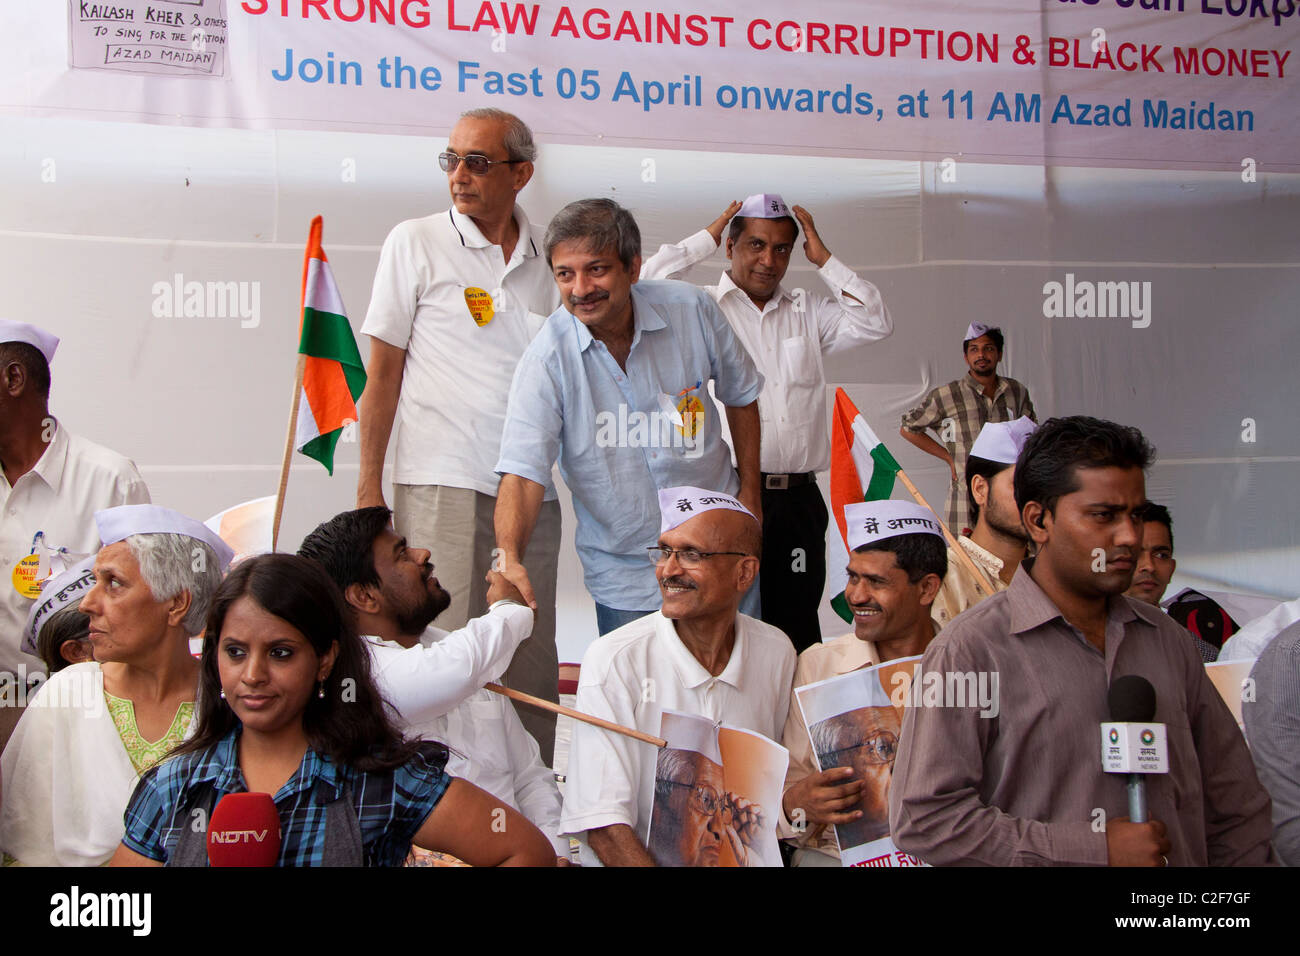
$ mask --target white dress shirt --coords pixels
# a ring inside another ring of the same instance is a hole
[[[369,307],[361,332],[407,352],[396,417],[398,424],[392,481],[400,484],[453,486],[495,496],[499,480],[493,469],[499,453],[509,390],[516,364],[534,335],[559,303],[559,293],[526,216],[517,205],[513,213],[520,233],[508,264],[499,246],[492,245],[471,220],[453,209],[396,225],[382,246]],[[491,298],[491,319],[476,303],[484,301],[473,289]],[[547,500],[556,497],[548,481]],[[478,320],[470,307],[471,298],[476,304]]]
[[[447,745],[453,751],[446,768],[449,774],[467,780],[517,809],[548,836],[559,855],[568,856],[568,841],[558,838],[560,799],[553,772],[541,761],[538,745],[524,728],[508,698],[480,688],[485,681],[496,679],[509,663],[515,647],[531,631],[532,611],[519,604],[503,604],[454,633],[429,626],[416,646],[410,648],[372,636],[365,637],[381,691],[397,712],[403,732]]]
[[[759,397],[762,439],[759,465],[764,473],[799,473],[823,471],[830,467],[830,447],[823,356],[883,338],[892,333],[892,321],[876,286],[858,276],[833,255],[817,272],[830,291],[830,297],[802,289],[793,294],[781,286],[761,311],[724,271],[718,284],[707,287],[764,377],[765,387]],[[664,245],[642,265],[641,279],[674,277],[714,254],[718,247],[706,229],[678,243]]]
[[[21,664],[28,674],[45,671],[41,660],[19,650],[22,631],[34,598],[22,595],[13,584],[14,565],[32,553],[34,535],[43,531],[43,548],[50,552],[65,549],[68,567],[98,550],[99,538],[93,512],[122,505],[151,503],[148,489],[133,463],[117,453],[72,434],[56,421],[54,434],[38,462],[12,486],[0,470],[0,672],[17,673]]]
[[[785,723],[796,659],[793,647],[783,631],[738,613],[734,648],[723,672],[714,678],[679,640],[673,623],[657,611],[593,641],[584,656],[579,676],[576,709],[659,737],[661,712],[665,708],[701,716],[734,727],[754,731],[778,743]],[[618,824],[628,825],[645,845],[651,818],[657,749],[652,745],[576,721],[571,742],[560,832],[581,835],[583,864],[599,865],[600,861],[585,843],[585,831]]]

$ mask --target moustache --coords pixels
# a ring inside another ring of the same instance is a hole
[[[663,587],[675,587],[692,589],[696,589],[694,582],[688,578],[675,576],[663,579],[661,583]]]
[[[578,305],[588,305],[609,298],[609,292],[602,291],[591,293],[583,297],[571,296],[570,299],[573,304]]]

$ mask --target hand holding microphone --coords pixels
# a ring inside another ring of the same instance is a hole
[[[1171,845],[1166,836],[1166,826],[1159,821],[1148,820],[1145,773],[1168,773],[1168,759],[1164,724],[1155,724],[1156,698],[1154,687],[1145,678],[1135,675],[1124,675],[1113,680],[1108,696],[1111,721],[1101,725],[1103,768],[1106,772],[1127,772],[1129,816],[1108,821],[1106,831],[1108,862],[1110,866],[1166,866]]]

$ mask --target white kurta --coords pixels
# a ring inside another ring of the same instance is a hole
[[[553,772],[541,761],[538,745],[524,728],[508,698],[480,688],[503,672],[520,640],[528,635],[532,620],[531,609],[505,603],[453,633],[429,626],[416,646],[410,648],[372,636],[366,636],[380,690],[396,710],[403,731],[424,739],[440,741],[453,749],[446,772],[468,781],[510,804],[546,834],[560,854],[568,856],[568,841],[558,838],[560,799]]]
[[[699,663],[678,637],[673,623],[657,611],[600,638],[589,646],[580,670],[576,709],[659,737],[662,709],[681,711],[780,740],[789,705],[796,655],[788,637],[775,627],[738,613],[735,644],[723,673],[714,677]],[[585,831],[618,824],[629,825],[644,845],[650,824],[657,750],[654,746],[577,721],[573,729],[560,832],[580,835],[584,865],[601,863],[585,843]]]
[[[824,471],[830,467],[830,439],[826,410],[826,386],[823,357],[887,337],[894,327],[876,285],[861,278],[833,255],[816,271],[830,295],[799,289],[797,297],[782,286],[760,310],[724,271],[717,285],[706,287],[762,374],[765,385],[758,399],[761,425],[761,470],[765,473],[800,473]],[[677,278],[689,268],[712,257],[719,247],[705,229],[677,243],[664,245],[642,265],[640,279]]]
[[[0,471],[0,670],[16,674],[46,671],[40,659],[20,651],[20,639],[33,599],[19,592],[12,584],[13,567],[31,552],[36,532],[43,532],[43,547],[48,550],[66,549],[69,565],[98,550],[99,538],[93,512],[121,505],[150,503],[149,492],[134,464],[119,454],[76,436],[58,424],[52,440],[34,467],[11,486]]]
[[[437,635],[447,634],[444,640],[428,640],[409,648],[371,636],[364,637],[371,654],[374,678],[382,694],[397,714],[404,727],[417,727],[454,709],[487,682],[497,679],[507,668],[518,646],[531,632],[534,619],[533,611],[525,605],[503,602],[494,605],[485,615],[468,621],[465,627],[449,634],[435,628],[427,629]]]
[[[123,815],[138,778],[104,700],[102,671],[95,661],[72,665],[52,675],[30,702],[0,758],[2,790],[0,810],[0,849],[23,864],[37,866],[100,866],[107,862],[120,844],[124,831]]]

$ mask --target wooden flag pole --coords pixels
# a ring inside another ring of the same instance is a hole
[[[655,737],[644,733],[519,691],[508,688],[493,682],[484,684],[485,689],[515,700],[581,721],[662,748],[668,747],[664,739]]]
[[[973,576],[977,587],[986,596],[990,596],[994,593],[985,576],[977,567],[966,551],[956,540],[944,521],[940,518],[908,476],[900,469],[897,476],[917,502],[935,514],[945,538],[958,559]]]
[[[273,519],[271,549],[273,553],[277,550],[279,532],[283,511],[284,501],[295,442],[297,422],[305,374],[306,355],[298,352],[292,398],[281,470],[277,490]],[[318,215],[313,218],[309,230],[309,237],[303,264],[299,313],[299,336],[301,340],[303,319],[310,262],[310,251],[318,246],[323,229],[323,218]]]
[[[295,377],[284,452],[276,495],[271,540],[271,549],[273,553],[277,550],[278,538],[296,435],[296,427],[305,372],[306,355],[300,353],[297,358]]]

